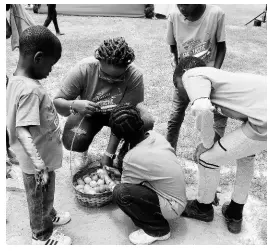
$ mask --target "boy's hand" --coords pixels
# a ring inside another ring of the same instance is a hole
[[[50,180],[49,179],[48,168],[45,169],[40,171],[36,170],[35,172],[36,188],[36,189],[41,188],[41,190],[46,192],[47,191]]]
[[[121,174],[119,170],[115,168],[108,166],[105,165],[104,167],[105,169],[108,173],[112,173],[115,177],[121,177]]]
[[[213,111],[215,109],[211,102],[208,98],[204,97],[206,98],[200,98],[194,101],[192,106],[191,107],[191,112],[193,116],[197,116],[199,113],[207,111]]]
[[[77,112],[83,115],[90,116],[92,116],[95,112],[100,111],[100,106],[96,103],[91,101],[85,100],[75,100],[72,106],[73,109]]]
[[[199,159],[201,154],[209,150],[210,149],[205,148],[201,142],[196,148],[196,149],[193,155],[193,158],[196,164],[197,163],[198,165]]]

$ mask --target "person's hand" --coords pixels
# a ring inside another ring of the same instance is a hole
[[[205,152],[209,150],[210,149],[205,148],[201,142],[196,148],[196,149],[193,155],[193,158],[196,164],[197,163],[199,162],[200,155]]]
[[[35,170],[36,189],[40,188],[43,191],[47,191],[50,180],[49,177],[48,168],[41,170]]]
[[[91,116],[96,112],[100,110],[100,106],[96,103],[91,101],[85,100],[75,100],[72,105],[72,108],[79,113],[83,115],[90,116]]]
[[[113,166],[113,159],[112,159],[104,154],[102,157],[101,161],[101,165],[104,167],[105,166]]]
[[[194,101],[192,106],[191,107],[191,113],[193,116],[197,116],[199,113],[207,111],[213,111],[215,109],[211,102],[208,98],[200,98]]]
[[[119,170],[115,168],[108,166],[105,165],[104,167],[107,172],[107,173],[111,173],[112,174],[117,178],[117,177],[121,177],[121,174]]]

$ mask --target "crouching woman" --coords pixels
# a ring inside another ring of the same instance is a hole
[[[150,244],[157,240],[167,240],[170,236],[170,228],[167,220],[173,219],[179,217],[182,213],[186,205],[186,194],[184,177],[182,169],[178,161],[174,150],[166,139],[161,135],[154,131],[145,131],[144,123],[137,108],[130,105],[120,105],[114,109],[110,117],[109,123],[112,131],[119,139],[123,139],[129,143],[129,149],[123,161],[123,170],[121,178],[122,183],[110,188],[113,192],[113,199],[118,205],[132,220],[139,229],[129,235],[130,241],[134,244]]]

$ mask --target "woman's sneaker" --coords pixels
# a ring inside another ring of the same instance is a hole
[[[54,231],[49,239],[48,239],[44,241],[39,240],[33,237],[32,238],[32,245],[71,245],[72,241],[70,237],[66,236],[60,232]]]
[[[154,237],[149,235],[145,233],[143,229],[140,229],[134,232],[129,235],[129,239],[133,244],[138,245],[148,245],[156,241],[166,240],[170,238],[170,232],[167,234],[163,236],[159,237]]]
[[[52,221],[55,226],[62,225],[66,224],[67,223],[71,220],[71,217],[69,212],[57,212],[56,216],[52,219]]]

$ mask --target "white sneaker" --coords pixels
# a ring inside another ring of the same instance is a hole
[[[69,212],[57,212],[56,216],[52,219],[53,224],[57,226],[59,225],[63,225],[67,223],[71,220],[71,217]]]
[[[167,234],[163,236],[159,237],[154,237],[149,235],[145,233],[143,229],[140,229],[134,232],[129,235],[129,239],[133,244],[138,245],[148,245],[158,240],[166,240],[170,238],[170,232]]]
[[[72,241],[70,237],[66,236],[60,232],[54,231],[49,239],[48,239],[44,241],[39,240],[33,237],[32,238],[32,245],[71,245]]]

